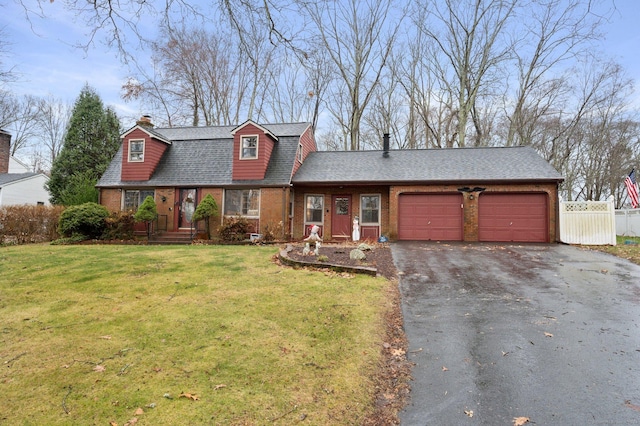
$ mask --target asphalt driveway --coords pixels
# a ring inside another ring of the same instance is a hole
[[[393,258],[399,271],[405,329],[409,342],[409,360],[414,363],[411,400],[400,416],[402,425],[514,425],[514,418],[527,417],[536,425],[640,425],[640,266],[604,253],[563,245],[499,245],[402,242],[392,245]]]

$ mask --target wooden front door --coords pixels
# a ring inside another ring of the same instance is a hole
[[[351,195],[332,195],[332,202],[331,231],[332,238],[350,238],[352,226],[351,209]]]
[[[180,189],[180,195],[178,207],[179,219],[178,217],[179,228],[191,228],[191,220],[197,204],[197,190],[194,188],[187,189]]]

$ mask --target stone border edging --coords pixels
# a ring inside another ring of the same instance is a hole
[[[279,255],[279,259],[286,264],[292,266],[300,266],[309,267],[317,269],[325,269],[327,268],[339,272],[348,272],[364,274],[375,276],[377,276],[377,268],[371,267],[350,266],[327,263],[315,262],[311,262],[295,260],[289,257],[288,253],[293,250],[293,246],[288,243],[285,249],[280,250]]]

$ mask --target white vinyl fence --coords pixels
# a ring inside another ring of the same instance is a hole
[[[576,202],[560,201],[560,215],[559,219],[560,237],[561,241],[568,244],[599,245],[616,245],[616,221],[613,197],[610,197],[608,201],[597,201]]]
[[[623,236],[631,236],[635,237],[640,236],[640,209],[626,209],[622,210],[615,210],[616,222],[616,234]]]

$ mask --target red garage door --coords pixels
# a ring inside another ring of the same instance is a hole
[[[547,194],[507,193],[496,194],[484,193],[479,196],[479,228],[478,236],[480,241],[491,242],[548,242],[548,219]]]
[[[452,241],[462,241],[463,233],[462,198],[461,194],[400,194],[398,208],[398,239],[403,240],[429,240]]]

